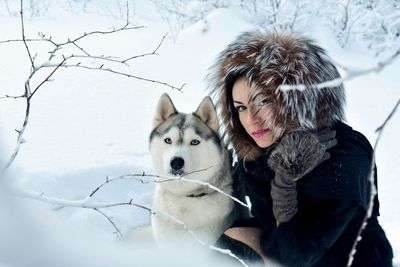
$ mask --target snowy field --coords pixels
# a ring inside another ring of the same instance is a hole
[[[192,112],[206,94],[204,79],[217,54],[241,32],[255,29],[248,16],[236,8],[213,9],[202,21],[185,26],[176,36],[169,33],[155,54],[130,60],[127,65],[110,61],[82,58],[81,63],[90,66],[107,68],[180,87],[184,84],[182,92],[162,84],[130,78],[106,71],[77,68],[60,68],[48,83],[44,84],[32,99],[29,122],[24,135],[24,141],[6,179],[22,189],[35,191],[54,198],[77,201],[88,196],[109,177],[135,173],[154,173],[148,149],[148,137],[155,106],[161,94],[167,91],[180,111]],[[100,213],[90,209],[49,205],[32,200],[21,200],[12,204],[5,193],[0,192],[0,266],[129,266],[132,259],[144,266],[154,266],[161,263],[187,266],[185,260],[171,257],[157,258],[149,251],[116,242],[115,227]],[[399,85],[400,57],[379,72],[360,76],[345,82],[347,97],[346,117],[349,124],[366,135],[373,145],[377,137],[375,130],[382,124],[400,97]],[[91,54],[113,56],[121,59],[152,52],[156,49],[165,34],[171,30],[151,2],[137,1],[130,14],[134,25],[147,27],[105,35],[95,34],[84,39],[78,44]],[[400,267],[400,178],[400,155],[398,135],[400,131],[400,110],[389,122],[384,131],[376,152],[381,210],[380,220],[394,248],[396,265]],[[125,22],[121,17],[87,12],[73,12],[60,7],[44,15],[25,19],[25,33],[28,38],[38,38],[39,31],[57,42],[63,42],[96,30],[104,31],[123,26]],[[353,70],[365,70],[373,67],[393,54],[394,50],[384,51],[378,55],[360,42],[348,43],[344,48],[340,47],[331,30],[317,20],[310,20],[305,35],[316,39],[336,62]],[[21,95],[30,70],[30,61],[22,42],[0,43],[0,97]],[[21,129],[26,109],[24,99],[0,98],[0,157],[6,162],[16,146],[17,129]],[[154,184],[124,179],[104,185],[94,196],[95,201],[113,203],[132,201],[151,206]],[[128,235],[133,228],[149,223],[149,212],[143,209],[127,206],[101,209],[116,225],[122,234]],[[9,15],[0,4],[0,40],[21,39],[21,22],[18,15]],[[46,62],[53,47],[45,42],[27,42],[38,65]],[[31,86],[37,85],[49,74],[50,68],[38,73]],[[65,55],[83,53],[76,47],[70,46],[61,52]],[[2,185],[0,191],[7,191],[7,185]]]

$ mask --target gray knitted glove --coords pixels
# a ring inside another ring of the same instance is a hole
[[[296,181],[304,176],[311,171],[322,162],[328,159],[331,155],[326,151],[336,145],[337,141],[335,137],[336,132],[328,128],[316,132],[310,132],[298,131],[290,133],[284,136],[272,152],[269,158],[268,163],[270,167],[275,173],[275,177],[271,184],[271,196],[273,200],[273,213],[278,223],[287,222],[296,214],[298,205],[297,200],[297,196]]]

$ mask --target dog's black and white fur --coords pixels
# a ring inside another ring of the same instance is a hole
[[[159,100],[153,122],[153,130],[150,136],[150,149],[155,170],[160,175],[175,178],[167,181],[160,181],[156,186],[153,205],[154,209],[161,212],[152,216],[152,226],[154,237],[159,245],[169,244],[173,242],[190,241],[195,241],[195,237],[190,234],[188,230],[192,231],[198,239],[212,245],[217,239],[232,222],[234,218],[233,212],[234,202],[226,196],[199,182],[189,182],[193,180],[208,183],[220,189],[228,194],[232,194],[232,182],[230,161],[228,152],[222,144],[218,134],[219,128],[216,112],[210,97],[204,98],[194,113],[188,114],[178,112],[167,94],[163,94]],[[180,176],[188,181],[179,180]],[[185,226],[181,225],[177,220],[183,222]],[[172,215],[176,220],[167,217]]]

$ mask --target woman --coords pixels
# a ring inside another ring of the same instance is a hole
[[[217,243],[239,254],[244,251],[250,258],[263,260],[265,264],[272,262],[285,266],[346,266],[351,249],[366,212],[370,195],[368,179],[373,151],[367,139],[360,133],[343,123],[345,98],[343,85],[317,89],[313,85],[341,77],[336,68],[329,60],[324,50],[309,40],[298,37],[253,32],[242,34],[221,53],[209,77],[214,95],[217,101],[227,137],[234,148],[239,160],[237,168],[244,190],[252,205],[251,212],[254,218],[237,222]],[[352,266],[392,266],[392,249],[377,219],[379,212],[379,203],[376,195],[372,214],[358,244]],[[280,84],[303,86],[302,90],[280,90]]]

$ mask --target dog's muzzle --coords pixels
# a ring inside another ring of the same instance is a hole
[[[170,161],[170,165],[172,169],[171,173],[174,175],[181,175],[183,174],[183,170],[184,164],[185,163],[183,158],[179,157],[175,157]]]

